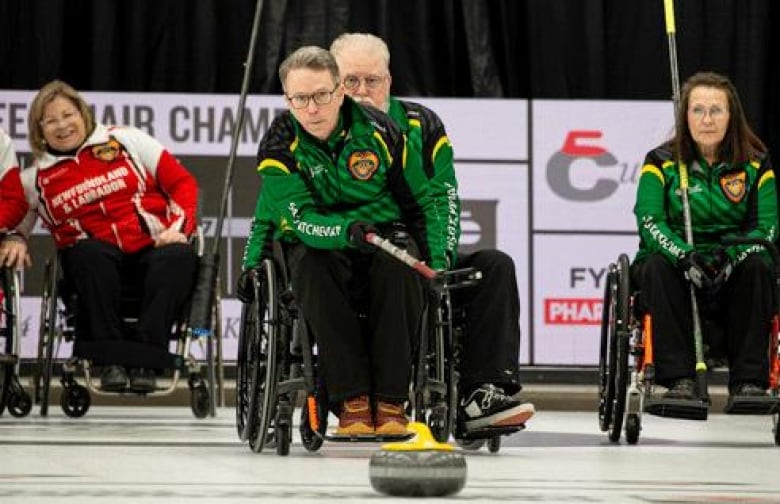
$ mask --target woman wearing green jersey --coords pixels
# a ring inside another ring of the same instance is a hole
[[[722,342],[711,338],[714,333],[705,330],[704,339],[711,349],[724,353],[729,365],[729,397],[763,397],[768,384],[768,340],[773,309],[772,294],[771,260],[763,247],[752,245],[722,245],[722,237],[738,235],[774,241],[777,236],[778,213],[774,172],[765,146],[749,126],[735,88],[727,77],[711,72],[700,72],[689,78],[683,86],[674,138],[647,154],[639,180],[635,212],[640,238],[640,247],[632,268],[632,278],[640,289],[642,302],[652,317],[657,383],[669,388],[664,397],[674,399],[694,399],[694,347],[689,282],[693,283],[702,313],[722,330]],[[693,246],[686,241],[678,162],[687,166]]]

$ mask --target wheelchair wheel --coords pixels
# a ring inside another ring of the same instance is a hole
[[[30,396],[23,388],[16,378],[14,377],[10,387],[6,387],[6,405],[10,414],[14,417],[20,418],[28,415],[32,408],[32,400]]]
[[[91,398],[88,390],[84,387],[74,383],[63,388],[61,398],[61,406],[64,412],[68,417],[77,418],[84,416],[87,412],[91,404]]]
[[[20,356],[20,344],[22,332],[19,322],[20,304],[20,280],[19,273],[7,268],[1,268],[0,274],[2,301],[2,325],[0,329],[4,338],[4,347],[0,353],[0,415],[6,407],[13,417],[23,417],[30,413],[32,405],[31,399],[20,382],[18,376]]]
[[[286,422],[276,422],[274,430],[274,437],[276,441],[276,453],[281,456],[286,456],[289,454],[292,435],[292,427],[290,423]]]
[[[456,439],[457,444],[465,450],[470,451],[476,451],[480,449],[485,445],[486,441],[483,437],[479,439]]]
[[[501,442],[501,437],[498,435],[488,439],[487,443],[488,447],[488,451],[491,453],[496,453],[500,450]]]
[[[775,414],[774,416],[773,414],[774,427],[773,432],[774,430],[774,440],[776,445],[780,447],[780,414]]]
[[[272,261],[267,259],[261,264],[260,277],[255,280],[255,299],[248,308],[249,312],[246,317],[247,326],[242,331],[244,339],[247,380],[249,384],[246,397],[246,414],[242,439],[247,439],[253,452],[260,452],[268,439],[272,436],[273,432],[269,432],[271,421],[275,416],[276,404],[276,390],[279,372],[277,364],[278,351],[277,344],[279,336],[279,303],[275,269]]]
[[[630,444],[637,444],[639,437],[641,429],[641,420],[638,414],[634,413],[631,413],[626,416],[625,433],[626,437],[626,441]]]
[[[448,442],[450,431],[450,424],[448,420],[447,406],[439,406],[434,406],[428,418],[428,425],[433,436],[437,442],[444,443]]]
[[[608,271],[603,308],[599,368],[599,423],[602,431],[608,431],[609,440],[616,443],[620,438],[626,402],[626,391],[628,386],[629,314],[629,299],[630,293],[629,264],[628,255],[620,254],[617,264],[611,264]]]
[[[54,340],[57,333],[56,328],[57,294],[58,262],[50,260],[45,263],[44,274],[44,282],[41,303],[39,330],[39,337],[36,367],[33,378],[34,384],[34,399],[40,406],[40,416],[47,416],[48,411],[50,388],[50,382],[52,374],[54,347]]]
[[[0,368],[0,417],[5,410],[7,401],[7,396],[9,392],[10,386],[10,381],[13,375],[13,367],[9,365],[2,365]]]
[[[200,380],[200,383],[190,389],[190,404],[192,412],[196,418],[201,419],[209,415],[211,408],[211,398],[207,385]]]

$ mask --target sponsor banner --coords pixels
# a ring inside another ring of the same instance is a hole
[[[533,110],[534,230],[621,231],[635,231],[636,223],[632,213],[639,172],[646,153],[669,137],[673,130],[674,119],[671,102],[611,101],[558,101],[540,100],[534,102]]]
[[[627,253],[632,260],[637,248],[638,240],[636,236],[550,235],[535,235],[534,240],[534,285],[535,289],[533,322],[534,326],[534,363],[543,365],[550,364],[574,364],[585,365],[598,364],[602,309],[607,266],[617,260],[619,253]]]
[[[145,93],[82,92],[82,96],[93,107],[96,121],[108,125],[133,125],[153,136],[175,155],[216,155],[225,156],[229,154],[238,101],[238,95]],[[238,147],[238,156],[255,156],[258,144],[274,117],[287,109],[282,96],[250,95],[246,99],[244,123]],[[28,152],[26,123],[29,105],[36,91],[5,91],[0,91],[0,127],[6,130],[14,141],[15,148],[20,152]]]
[[[82,92],[84,99],[93,106],[96,120],[107,125],[133,125],[152,135],[176,155],[205,155],[228,156],[237,113],[238,95],[144,93]],[[409,98],[430,107],[440,115],[456,148],[456,156],[463,159],[527,160],[527,100]],[[275,116],[287,109],[282,95],[249,95],[246,100],[244,125],[238,147],[237,156],[255,156],[260,140]],[[26,123],[29,105],[37,91],[0,90],[0,126],[10,134],[17,152],[29,152]],[[489,136],[481,134],[487,118],[494,125]]]
[[[463,202],[461,215],[462,219],[461,248],[464,252],[472,252],[479,249],[500,249],[512,257],[515,263],[519,290],[521,309],[520,326],[522,335],[528,335],[529,321],[527,302],[529,296],[528,259],[529,244],[528,199],[528,178],[527,165],[517,165],[511,164],[493,165],[487,163],[456,163],[457,177],[459,181],[459,192]],[[529,342],[527,337],[521,337],[520,363],[529,363]]]

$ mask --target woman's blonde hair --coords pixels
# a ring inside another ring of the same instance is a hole
[[[95,122],[91,109],[77,91],[70,85],[60,80],[55,80],[48,83],[41,88],[31,103],[28,116],[28,140],[32,153],[35,158],[41,157],[47,148],[43,132],[42,122],[46,106],[56,98],[61,97],[68,99],[72,102],[84,119],[87,136],[94,130]]]

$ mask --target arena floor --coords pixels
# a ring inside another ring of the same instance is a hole
[[[233,409],[221,408],[216,417],[197,421],[186,407],[160,407],[94,406],[83,419],[69,419],[55,406],[46,419],[37,415],[37,409],[27,418],[0,417],[0,502],[32,504],[41,502],[164,503],[351,502],[405,501],[380,495],[369,486],[368,459],[380,444],[326,443],[317,453],[308,453],[295,438],[289,457],[279,457],[273,452],[254,454],[236,438]],[[780,447],[774,445],[771,417],[741,417],[712,414],[706,423],[646,417],[638,446],[612,445],[599,430],[595,412],[540,411],[524,431],[503,439],[500,453],[466,452],[468,475],[465,487],[454,499],[471,502],[622,503],[780,503],[780,481],[776,473],[780,462]]]

